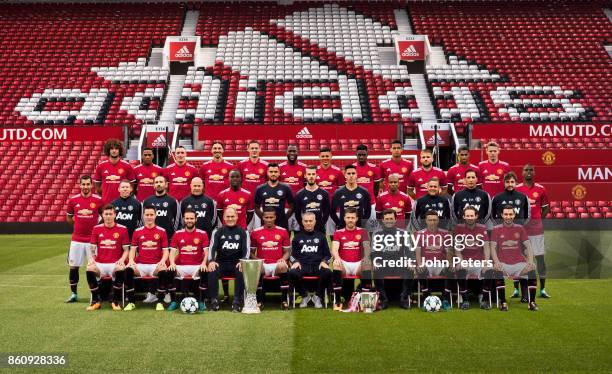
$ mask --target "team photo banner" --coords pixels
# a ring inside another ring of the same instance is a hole
[[[224,125],[200,126],[198,130],[198,140],[226,140],[231,139],[240,140],[265,139],[294,141],[316,139],[314,140],[325,139],[360,138],[366,139],[377,138],[394,139],[398,137],[398,127],[395,125],[296,125],[276,126],[248,125]]]
[[[502,149],[500,153],[500,159],[512,165],[524,165],[528,163],[535,166],[572,165],[593,165],[612,160],[612,149],[584,149],[540,150],[510,150]],[[484,150],[474,150],[470,151],[471,158],[472,162],[476,163],[487,159],[486,154]]]
[[[51,127],[4,127],[0,128],[0,141],[10,141],[14,142],[27,141],[104,141],[110,138],[123,139],[124,135],[124,128],[120,126],[53,126]]]
[[[493,138],[538,138],[573,137],[589,138],[600,137],[612,137],[612,124],[608,123],[585,123],[567,124],[474,124],[472,128],[472,139]]]

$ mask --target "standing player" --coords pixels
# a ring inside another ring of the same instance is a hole
[[[252,220],[254,209],[254,200],[250,192],[242,187],[242,180],[240,172],[237,170],[233,170],[229,172],[230,187],[220,192],[216,199],[217,212],[219,217],[223,217],[223,213],[226,209],[231,207],[236,211],[238,216],[237,221],[238,226],[239,226],[246,230],[248,223]]]
[[[305,181],[305,173],[306,165],[298,160],[298,150],[296,145],[291,144],[287,146],[287,161],[282,162],[279,166],[280,170],[280,181],[290,187],[291,190],[294,196],[298,191],[304,187]]]
[[[332,201],[332,208],[330,215],[335,224],[338,229],[344,228],[344,216],[346,208],[353,208],[357,209],[358,217],[357,226],[362,227],[362,220],[367,220],[371,215],[372,208],[371,204],[370,195],[366,189],[357,184],[357,174],[355,165],[346,165],[344,173],[346,184],[335,191]]]
[[[399,140],[393,140],[391,143],[391,156],[392,157],[380,163],[381,173],[381,177],[388,182],[390,176],[394,174],[398,176],[399,180],[399,191],[403,193],[407,193],[408,179],[413,170],[413,162],[402,159],[402,142]],[[389,188],[387,184],[387,189]]]
[[[353,208],[349,208],[345,210],[344,220],[345,222],[345,228],[337,230],[333,235],[332,248],[331,252],[333,259],[333,285],[336,302],[334,306],[334,310],[341,311],[342,307],[341,295],[343,294],[343,276],[356,276],[361,277],[369,283],[371,280],[370,244],[368,234],[365,230],[356,226],[357,220],[357,210]],[[370,288],[369,284],[363,288]]]
[[[252,139],[248,145],[249,158],[240,162],[237,166],[237,168],[241,174],[243,183],[243,188],[247,190],[251,195],[254,199],[257,187],[266,182],[266,171],[268,166],[267,162],[260,159],[260,143]],[[259,217],[255,215],[252,221],[248,221],[249,228],[259,227],[261,225]]]
[[[128,231],[129,237],[131,239],[133,232],[141,225],[142,209],[141,203],[132,195],[132,184],[127,180],[122,180],[119,186],[120,197],[114,200],[111,204],[115,207],[116,215],[115,219],[117,223],[126,227]]]
[[[315,215],[312,213],[305,213],[302,218],[302,225],[305,229],[295,235],[291,243],[292,248],[291,255],[293,259],[293,263],[289,271],[288,275],[290,283],[301,297],[300,308],[306,308],[311,300],[313,301],[315,308],[322,308],[322,300],[325,294],[325,290],[329,288],[331,273],[328,263],[331,257],[327,240],[324,234],[314,230],[315,224]],[[318,282],[317,290],[314,296],[309,296],[303,282],[303,276],[318,276]]]
[[[128,303],[124,309],[130,311],[135,309],[134,286],[134,277],[157,277],[157,289],[156,287],[157,298],[156,311],[164,311],[164,306],[161,301],[168,285],[172,280],[168,278],[166,264],[169,255],[168,248],[168,240],[166,232],[162,227],[156,225],[156,207],[145,205],[143,212],[143,216],[144,226],[137,229],[134,233],[132,239],[128,265],[126,272],[126,280],[125,284]],[[152,287],[153,281],[150,286]]]
[[[457,221],[461,221],[464,213],[464,209],[468,206],[477,209],[478,217],[478,222],[485,225],[489,219],[491,211],[491,199],[487,192],[477,188],[478,176],[475,170],[468,169],[463,176],[463,180],[465,184],[465,188],[454,193],[452,198],[453,218]]]
[[[175,162],[169,165],[163,170],[163,174],[168,181],[168,193],[178,201],[180,201],[190,193],[190,181],[199,174],[197,168],[187,162],[186,157],[187,153],[185,147],[179,146],[174,149],[174,160]]]
[[[341,169],[331,164],[332,156],[331,149],[328,147],[321,147],[319,153],[319,157],[320,163],[317,167],[317,176],[316,180],[318,185],[327,192],[331,203],[333,197],[336,190],[345,184],[344,175]],[[326,228],[326,235],[332,235],[335,230],[335,224],[330,215],[330,217],[327,222],[323,222]],[[301,225],[301,220],[299,216],[297,216],[299,222]]]
[[[375,204],[382,180],[381,173],[381,168],[367,161],[368,153],[368,149],[366,145],[361,144],[357,146],[356,151],[357,162],[355,165],[357,176],[357,184],[367,190],[370,196],[370,203]],[[374,204],[371,211],[375,210]],[[369,219],[370,217],[364,217]]]
[[[213,156],[212,160],[205,163],[200,167],[199,174],[204,182],[204,186],[207,197],[208,196],[215,201],[220,192],[229,187],[229,172],[233,169],[233,165],[229,162],[223,159],[224,146],[221,142],[216,141],[212,143],[211,152]]]
[[[135,177],[137,182],[136,197],[141,203],[149,197],[155,194],[154,181],[155,177],[162,175],[163,169],[159,166],[153,163],[154,155],[152,148],[144,148],[142,151],[141,164],[134,168]]]
[[[446,194],[446,187],[447,185],[445,172],[440,169],[432,165],[433,159],[432,151],[428,149],[423,149],[420,154],[420,160],[421,166],[411,173],[408,179],[408,195],[415,200],[427,194],[427,182],[434,177],[438,178],[442,190],[439,192],[442,196]]]
[[[457,155],[457,163],[450,168],[447,172],[448,192],[452,194],[466,188],[465,175],[468,170],[472,170],[476,172],[477,180],[477,184],[479,184],[479,173],[480,171],[478,166],[470,163],[469,160],[469,149],[467,145],[463,145],[459,147]]]
[[[534,254],[540,283],[540,297],[545,298],[550,298],[545,289],[546,274],[545,253],[544,232],[542,220],[549,213],[549,202],[545,188],[540,184],[534,182],[535,173],[534,165],[526,164],[523,168],[523,174],[524,182],[516,187],[517,191],[521,192],[527,196],[531,209],[530,221],[525,226]]]
[[[281,309],[288,310],[287,295],[289,286],[287,276],[290,251],[290,241],[289,234],[287,230],[275,224],[276,218],[276,210],[271,207],[264,208],[262,219],[264,225],[252,231],[250,236],[251,254],[252,257],[264,260],[262,271],[262,276],[272,277],[277,275],[280,279],[282,298]],[[261,292],[259,296],[259,301],[263,303],[264,294],[263,279],[260,279],[259,285]]]
[[[111,202],[119,196],[119,184],[121,180],[127,179],[132,183],[136,182],[135,174],[131,165],[127,162],[122,160],[124,153],[123,143],[116,139],[110,139],[105,142],[103,152],[109,159],[101,162],[96,168],[94,176],[94,180],[97,194],[101,194],[103,203],[106,204]]]
[[[67,221],[69,225],[73,226],[73,232],[68,255],[69,275],[69,282],[71,290],[71,295],[66,302],[70,303],[78,301],[77,293],[77,289],[79,278],[79,267],[84,265],[86,260],[87,252],[91,237],[92,230],[99,220],[101,210],[103,205],[102,200],[99,196],[92,193],[93,186],[91,177],[88,175],[81,176],[79,185],[81,192],[69,199],[67,209]]]
[[[232,308],[232,312],[239,312],[243,301],[243,296],[244,284],[242,272],[240,268],[240,259],[248,259],[250,250],[249,236],[244,229],[237,225],[237,211],[230,207],[224,211],[223,216],[224,225],[213,232],[210,246],[208,272],[209,298],[211,302],[211,310],[218,311],[220,307],[218,299],[218,282],[220,278],[229,276],[235,278],[234,298]]]
[[[324,233],[326,232],[326,222],[328,221],[330,213],[330,199],[327,191],[317,185],[316,182],[317,174],[316,176],[317,166],[308,166],[305,172],[306,186],[299,191],[295,197],[295,208],[294,217],[302,217],[303,213],[310,212],[315,214],[316,219],[315,230]],[[301,220],[299,220],[300,231],[304,229],[301,225]]]
[[[154,179],[155,195],[146,199],[143,204],[145,206],[150,206],[154,207],[157,216],[155,220],[155,224],[165,230],[169,239],[171,239],[175,231],[178,229],[180,221],[180,207],[177,201],[174,197],[168,195],[167,190],[168,184],[164,176],[158,176]]]
[[[276,225],[288,229],[288,218],[293,214],[294,206],[294,199],[290,188],[285,184],[279,182],[280,170],[278,164],[274,163],[269,163],[267,171],[268,181],[258,187],[255,193],[254,201],[256,214],[261,220],[263,212],[262,210],[267,207],[273,207],[276,211]]]
[[[214,201],[209,197],[203,193],[204,187],[203,181],[199,176],[192,179],[190,186],[191,188],[191,194],[183,199],[180,204],[180,211],[184,212],[188,209],[196,213],[196,228],[207,233],[209,238],[213,230],[216,226],[217,220],[217,215]]]
[[[501,290],[499,294],[501,303],[500,310],[504,311],[508,310],[505,294],[504,276],[513,277],[520,277],[521,288],[524,290],[528,288],[530,298],[529,305],[529,310],[537,312],[538,308],[535,302],[536,296],[536,278],[534,261],[532,248],[526,232],[523,226],[514,223],[514,219],[516,215],[514,207],[510,205],[505,205],[502,210],[503,224],[495,227],[492,232],[491,239],[491,254],[496,272],[497,288]],[[524,247],[526,254],[523,254]]]
[[[110,204],[103,206],[102,213],[103,223],[94,227],[92,233],[90,241],[90,249],[88,254],[89,260],[87,268],[87,278],[91,293],[91,303],[87,308],[88,312],[102,308],[99,291],[99,279],[102,277],[112,277],[112,283],[113,289],[111,306],[113,310],[122,310],[120,305],[122,296],[121,291],[124,285],[124,274],[125,264],[128,257],[129,247],[130,243],[126,227],[115,222],[115,208]]]
[[[196,223],[197,216],[194,210],[188,209],[183,212],[183,229],[176,232],[171,241],[168,274],[169,279],[177,279],[180,283],[185,277],[189,277],[195,280],[199,280],[198,304],[198,308],[200,312],[205,311],[204,294],[207,288],[206,283],[207,260],[209,241],[208,236],[206,232],[197,228]],[[171,302],[167,309],[169,311],[173,311],[177,309],[178,305],[176,301],[176,285],[172,285],[170,289]]]
[[[498,144],[494,142],[489,142],[486,146],[486,151],[488,160],[480,162],[478,166],[479,168],[482,185],[482,189],[492,198],[504,190],[503,176],[512,171],[508,163],[499,160],[499,154],[500,150]]]
[[[445,228],[450,227],[451,211],[449,200],[445,197],[439,196],[440,186],[439,178],[433,177],[427,183],[427,188],[428,194],[417,199],[413,207],[412,216],[412,225],[418,230],[425,228],[425,223],[427,212],[433,211],[438,214],[439,219],[443,220],[441,226]]]
[[[412,209],[412,203],[410,197],[405,193],[400,190],[400,178],[397,173],[393,173],[388,176],[388,190],[380,194],[376,202],[376,213],[378,219],[382,219],[382,212],[387,209],[393,209],[396,213],[398,218],[397,223],[402,227],[406,227],[406,223],[409,222]]]

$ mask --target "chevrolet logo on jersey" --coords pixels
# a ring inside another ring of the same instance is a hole
[[[246,175],[245,174],[245,178],[248,180],[258,180],[260,176],[257,174],[251,173]]]
[[[502,242],[502,247],[516,247],[518,245],[518,241],[514,240],[507,240]]]
[[[272,248],[278,246],[278,242],[271,241],[267,241],[262,243],[262,247]]]
[[[366,177],[360,177],[358,178],[357,179],[357,183],[368,183],[370,182],[370,178]]]
[[[238,212],[242,211],[241,210],[241,205],[235,204],[232,204],[228,205],[228,208],[232,208],[236,210]]]
[[[173,177],[173,182],[176,183],[183,183],[187,182],[188,179],[184,177],[175,177],[174,179]]]
[[[77,214],[83,216],[91,216],[93,213],[93,211],[89,209],[82,209],[77,212]]]
[[[141,178],[141,183],[146,184],[151,184],[155,181],[153,179],[149,178],[143,178],[142,180]]]
[[[197,251],[197,247],[190,245],[186,245],[182,247],[181,248],[181,252],[193,252]]]
[[[353,200],[349,200],[344,203],[345,208],[346,207],[354,207],[359,206],[359,201]]]
[[[209,180],[214,181],[219,181],[223,179],[223,175],[213,174],[209,176]]]
[[[107,239],[100,241],[100,245],[103,246],[114,246],[116,243],[116,241],[111,239]]]
[[[319,181],[319,185],[323,187],[327,187],[331,185],[332,183],[328,181],[324,180],[320,182]]]
[[[267,204],[274,205],[279,205],[277,204],[281,201],[279,199],[272,197],[268,197],[270,198],[265,199],[265,203]]]
[[[345,243],[344,244],[344,249],[357,249],[359,246],[359,242],[354,241],[350,241]]]
[[[155,241],[148,240],[141,243],[142,249],[154,249],[156,248],[158,243]]]
[[[300,180],[298,178],[294,177],[287,177],[289,178],[285,178],[285,182],[290,183],[296,183]]]
[[[106,180],[109,181],[116,181],[120,179],[121,179],[121,177],[116,175],[110,175],[106,177]]]
[[[318,209],[320,207],[320,203],[316,202],[311,202],[306,205],[306,209]]]

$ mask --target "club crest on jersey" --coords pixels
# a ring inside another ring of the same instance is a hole
[[[151,176],[155,178],[158,174],[156,173],[158,172],[153,172],[152,171]]]
[[[475,196],[475,201],[477,202],[481,202],[481,197],[477,196],[476,198]]]
[[[317,194],[316,199],[317,197],[317,200],[321,201],[323,198],[321,194]]]
[[[407,172],[407,168],[406,167],[402,167],[401,170],[402,173],[406,173]]]
[[[241,197],[241,198],[238,199],[238,200],[242,205],[245,201],[245,199]]]
[[[281,238],[282,237],[278,234],[277,234],[274,236],[275,240],[280,240]]]
[[[358,234],[354,237],[358,240],[362,239],[361,238],[361,235],[359,234]]]
[[[503,170],[501,169],[497,169],[496,172],[497,174],[501,175],[503,172]]]
[[[226,174],[228,170],[225,168],[224,168],[220,171],[224,174]]]
[[[540,195],[539,194],[538,192],[533,192],[533,197],[536,198]]]
[[[319,239],[317,238],[315,238],[313,239],[314,243],[318,244],[319,243]]]
[[[167,208],[168,206],[168,202],[163,202],[162,205],[163,207]]]
[[[521,203],[520,199],[516,199],[515,201],[515,205],[520,205],[520,201]]]
[[[184,175],[188,177],[192,174],[188,171],[185,171]]]
[[[296,173],[298,177],[301,177],[303,173],[301,172],[303,171],[297,171],[297,173]]]
[[[118,234],[120,233],[114,233],[113,236],[115,239],[118,239],[120,235]]]
[[[332,180],[336,179],[335,178],[335,176],[333,175],[329,175],[329,179]]]
[[[260,169],[262,168],[258,169],[258,173],[261,174],[263,174],[264,170],[265,169]]]
[[[200,243],[200,239],[198,238],[194,238],[193,243],[197,245],[198,244]]]
[[[124,173],[124,169],[120,168],[119,170],[118,168],[118,172],[119,174],[123,174]]]
[[[400,207],[403,206],[404,206],[404,202],[403,201],[399,201],[398,204]]]
[[[359,200],[360,199],[364,196],[360,193],[357,193],[356,196]]]
[[[240,235],[236,234],[234,237],[235,240],[239,240],[240,239]]]
[[[373,172],[371,170],[367,172],[368,176],[373,176]]]
[[[94,202],[90,203],[90,208],[95,209],[96,207],[96,203],[92,203]]]
[[[518,233],[514,233],[514,236],[517,240],[520,236],[520,234]]]
[[[158,240],[160,239],[160,235],[156,233],[155,235],[154,233],[154,237],[157,241]]]
[[[131,206],[131,205],[126,208],[130,211],[132,211],[134,209],[133,206]]]
[[[284,191],[280,190],[278,191],[277,192],[278,197],[279,196],[283,196],[283,192]]]

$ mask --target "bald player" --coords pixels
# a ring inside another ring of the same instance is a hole
[[[217,215],[214,201],[208,196],[204,195],[204,182],[200,177],[196,177],[191,180],[190,186],[191,194],[182,200],[180,206],[180,212],[184,212],[189,209],[196,213],[196,228],[207,233],[209,238],[217,222]]]

